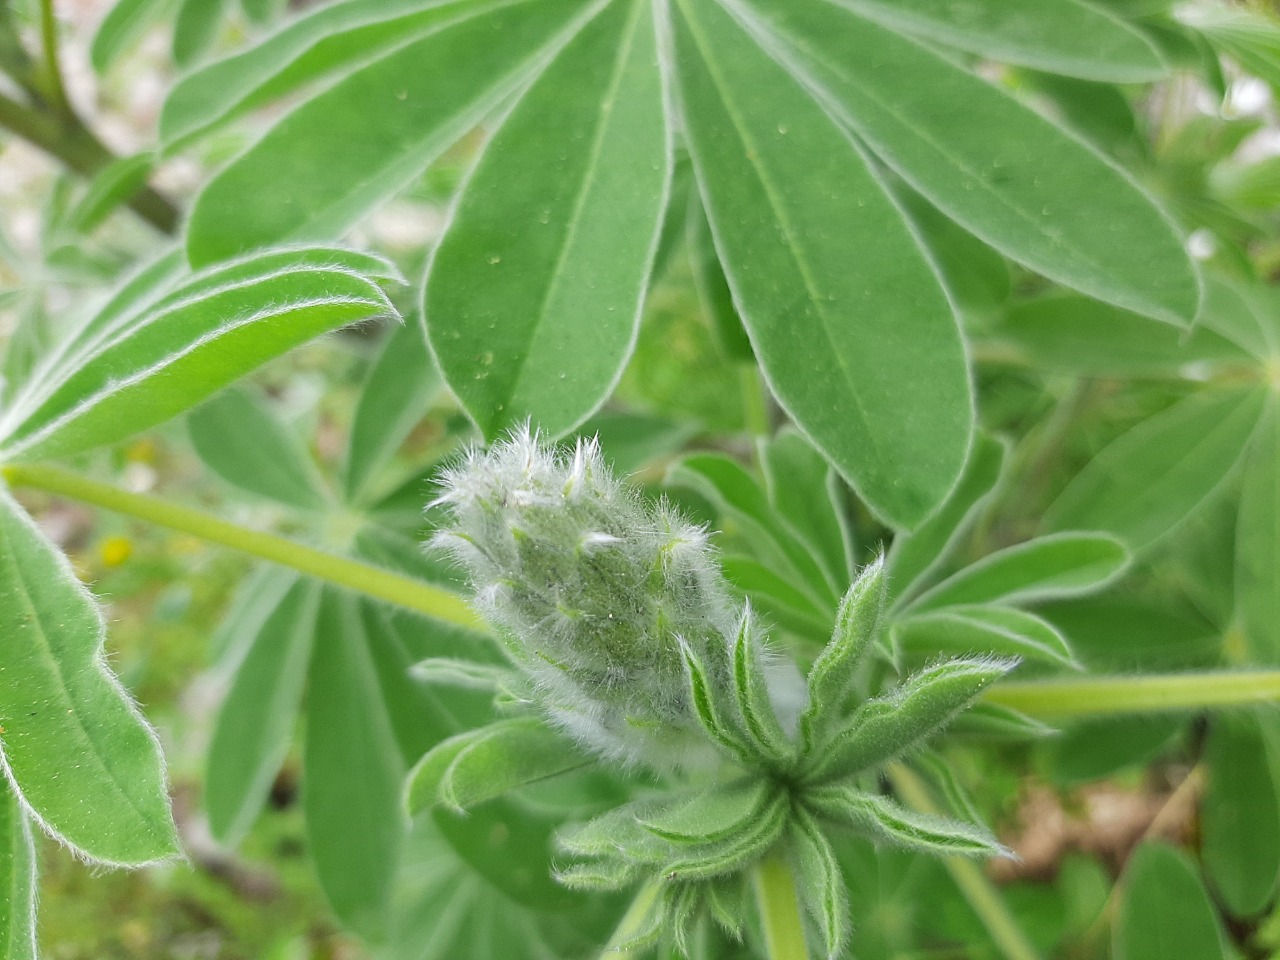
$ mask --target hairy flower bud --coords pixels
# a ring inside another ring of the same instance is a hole
[[[664,768],[695,763],[711,749],[692,709],[682,644],[692,650],[718,682],[728,683],[730,652],[742,613],[729,595],[703,528],[691,524],[665,503],[650,504],[613,478],[593,441],[581,441],[571,450],[550,449],[526,428],[484,451],[474,450],[443,476],[444,493],[437,502],[450,506],[453,523],[435,539],[468,568],[482,615],[503,633],[513,656],[537,684],[542,707],[556,723],[595,752]]]

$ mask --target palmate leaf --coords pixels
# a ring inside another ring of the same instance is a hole
[[[686,132],[714,244],[701,239],[698,256],[723,268],[720,313],[741,317],[773,391],[801,430],[880,515],[901,528],[917,525],[948,495],[965,459],[972,420],[967,366],[951,309],[918,239],[915,221],[884,188],[878,162],[906,180],[937,209],[1012,258],[1086,293],[1168,320],[1185,321],[1196,309],[1198,281],[1167,219],[1126,175],[1059,127],[927,45],[933,43],[1096,80],[1136,81],[1160,76],[1164,66],[1143,34],[1081,0],[1055,0],[1030,6],[987,0],[959,8],[941,1],[691,0],[653,5],[634,0],[345,0],[302,17],[252,48],[184,78],[165,107],[165,140],[179,146],[244,110],[293,93],[304,100],[213,180],[196,203],[186,246],[194,262],[205,263],[266,243],[339,234],[419,172],[464,132],[516,97],[457,203],[457,216],[426,278],[427,326],[446,378],[473,418],[490,434],[528,414],[559,434],[582,422],[606,397],[628,359],[667,192],[671,128]],[[666,117],[667,94],[683,115]],[[558,172],[527,184],[531,170]]]
[[[18,504],[0,490],[0,634],[8,651],[0,678],[0,760],[23,808],[41,827],[87,859],[114,865],[136,865],[164,859],[177,853],[177,840],[168,800],[162,758],[157,739],[106,664],[103,655],[104,621],[95,601],[75,577],[66,558],[48,542]]]
[[[724,516],[726,523],[741,528],[751,549],[771,568],[785,576],[795,589],[803,592],[818,609],[831,608],[838,600],[840,588],[818,561],[811,546],[799,537],[781,517],[756,479],[738,462],[724,455],[705,453],[696,453],[681,458],[668,469],[666,484],[690,488],[708,499]]]
[[[634,343],[670,182],[671,154],[653,17],[648,0],[614,0],[569,42],[506,118],[465,187],[449,228],[435,252],[425,292],[424,314],[433,350],[457,396],[488,438],[530,418],[551,435],[562,435],[580,424],[612,392]]]

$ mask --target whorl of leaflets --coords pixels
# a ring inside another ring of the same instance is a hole
[[[480,611],[506,638],[511,654],[536,683],[544,709],[554,723],[598,755],[663,768],[706,765],[710,748],[691,709],[683,648],[690,648],[719,682],[729,677],[729,651],[741,616],[728,594],[703,528],[691,524],[664,503],[649,505],[611,476],[594,441],[582,440],[571,450],[551,449],[526,427],[486,450],[473,450],[443,477],[445,491],[438,501],[452,507],[453,525],[434,540],[461,561],[470,573]]]
[[[497,689],[533,685],[514,700],[534,703],[577,747],[530,716],[514,717],[449,739],[432,748],[410,775],[406,805],[413,814],[438,805],[461,810],[522,786],[581,767],[589,754],[672,772],[669,795],[638,800],[558,832],[558,848],[573,860],[557,872],[562,883],[583,889],[617,889],[648,881],[657,889],[626,943],[611,943],[614,951],[638,948],[669,932],[679,950],[697,917],[709,913],[738,935],[748,872],[772,851],[791,863],[798,895],[828,958],[840,956],[849,930],[847,899],[832,837],[850,829],[925,853],[986,855],[1007,853],[984,827],[912,812],[879,793],[874,770],[916,751],[1016,664],[1015,660],[980,657],[939,661],[868,700],[857,678],[882,632],[887,595],[882,559],[865,567],[841,603],[832,639],[809,671],[804,705],[783,714],[759,627],[748,606],[734,601],[702,531],[662,503],[648,504],[613,478],[591,440],[563,452],[547,447],[526,427],[486,451],[474,450],[445,475],[442,502],[451,508],[453,525],[435,539],[470,571],[479,608],[504,639],[523,675],[499,678]]]

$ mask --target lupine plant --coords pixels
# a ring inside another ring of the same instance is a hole
[[[35,169],[0,233],[0,958],[188,955],[187,934],[213,937],[218,957],[368,956],[380,960],[692,960],[927,957],[1220,960],[1280,951],[1280,314],[1275,92],[1280,89],[1280,20],[1261,2],[1142,0],[103,0],[95,17],[53,0],[0,3],[0,186]],[[125,120],[146,126],[143,148],[117,156],[103,132]],[[163,89],[155,118],[128,115],[129,89]],[[101,894],[109,931],[73,912]],[[195,542],[261,565],[217,566]],[[1099,805],[1130,813],[1108,832]]]

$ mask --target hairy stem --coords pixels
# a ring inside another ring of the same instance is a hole
[[[979,917],[1003,956],[1008,960],[1041,960],[1039,955],[1020,927],[996,888],[977,863],[965,857],[951,856],[944,859],[944,865],[959,889]],[[889,778],[896,792],[908,805],[922,812],[937,815],[942,813],[925,784],[917,774],[901,764],[894,764],[889,769]]]
[[[764,859],[753,871],[753,886],[763,928],[768,960],[809,960],[794,875],[782,852],[775,851]]]
[[[251,530],[188,507],[176,505],[156,497],[130,493],[60,468],[46,465],[12,465],[0,470],[9,485],[44,490],[196,536],[291,568],[326,581],[455,624],[483,630],[480,621],[464,599],[454,593],[379,567],[312,548],[276,535]],[[1217,671],[1161,675],[1100,677],[1024,682],[1001,682],[987,692],[984,699],[1038,717],[1070,717],[1194,710],[1280,701],[1280,671]]]
[[[1280,700],[1280,671],[1217,671],[1143,676],[1074,678],[1059,680],[1002,683],[992,688],[985,696],[986,701],[1003,705],[1036,717],[1070,717],[1177,711],[1273,702]]]
[[[481,629],[480,621],[465,601],[454,593],[370,564],[318,550],[275,535],[246,528],[191,508],[174,504],[156,497],[126,492],[50,465],[3,467],[3,477],[11,486],[33,488],[88,503],[250,554],[365,595],[397,605],[448,623]]]
[[[624,946],[643,933],[643,926],[647,920],[660,891],[658,881],[652,881],[641,889],[624,915],[599,960],[633,960],[641,952],[630,949]]]

